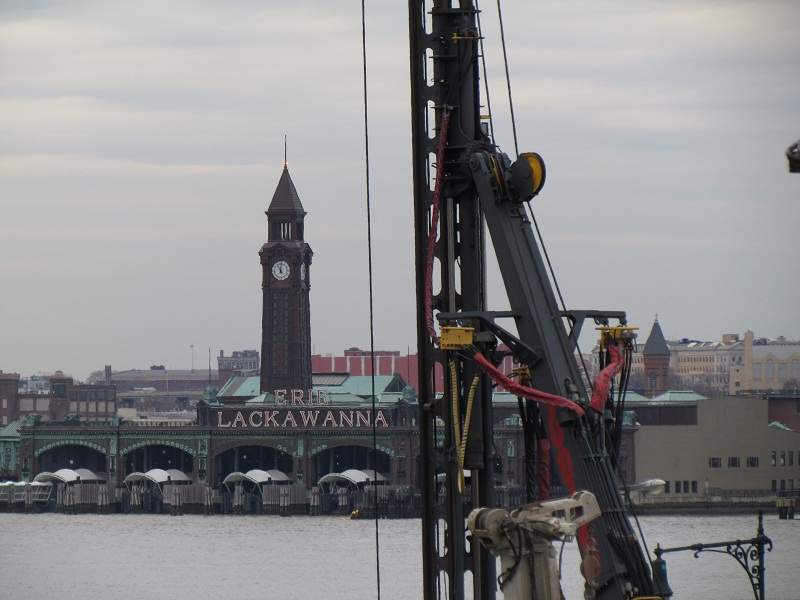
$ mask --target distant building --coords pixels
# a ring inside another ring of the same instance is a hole
[[[51,391],[52,401],[49,413],[50,420],[63,420],[68,414],[83,421],[105,421],[116,416],[117,407],[116,394],[116,387],[112,384],[75,384],[72,378],[66,377],[64,378],[51,378]],[[21,414],[24,400],[20,400]]]
[[[44,421],[59,421],[68,417],[88,421],[103,421],[115,416],[117,408],[115,386],[102,384],[85,384],[75,383],[72,377],[55,376],[49,377],[48,393],[19,393],[18,388],[20,379],[19,374],[0,373],[0,426],[8,425],[14,421],[29,416],[35,416]]]
[[[668,382],[670,358],[670,350],[666,342],[658,320],[656,318],[642,352],[644,375],[644,385],[645,395],[651,397],[656,396],[666,391],[668,387]]]
[[[757,493],[768,495],[779,491],[800,489],[800,434],[789,426],[772,418],[779,407],[775,400],[764,396],[731,396],[719,398],[701,398],[684,392],[683,397],[655,399],[645,406],[633,406],[638,424],[635,435],[635,477],[637,481],[659,478],[667,482],[666,495],[749,495]],[[653,412],[644,419],[645,410]],[[796,409],[796,399],[790,408]]]
[[[311,355],[313,374],[334,373],[344,373],[357,376],[364,375],[371,375],[373,371],[373,361],[369,350],[363,350],[357,347],[352,347],[343,351],[342,355],[324,354]],[[376,350],[374,354],[374,369],[375,375],[385,376],[390,375],[398,375],[415,390],[419,390],[418,379],[418,355],[414,353],[402,353],[398,350]],[[506,356],[498,367],[505,373],[510,373],[514,367],[512,356]],[[441,392],[444,388],[444,379],[442,370],[437,370],[435,374],[434,390]]]
[[[201,394],[209,382],[216,383],[218,379],[218,374],[216,370],[197,369],[193,370],[183,369],[168,369],[159,365],[146,369],[134,369],[122,371],[116,371],[104,374],[103,379],[109,383],[114,384],[119,393],[145,389],[167,392],[180,392],[195,391]]]
[[[20,378],[19,387],[19,392],[29,394],[50,394],[50,375],[37,374],[24,378]]]
[[[233,375],[255,375],[259,373],[260,365],[260,356],[258,351],[252,350],[233,351],[230,356],[225,356],[224,351],[221,349],[217,359],[218,365],[218,382],[220,386],[225,384]]]
[[[17,400],[20,377],[18,373],[5,373],[0,370],[0,426],[5,426],[17,419]]]
[[[218,386],[218,372],[214,370],[200,369],[190,370],[178,369],[174,370],[166,368],[162,365],[154,365],[147,369],[134,369],[114,372],[108,364],[101,376],[90,377],[90,381],[101,381],[114,386],[117,391],[118,406],[148,412],[163,412],[193,410],[197,403],[201,399],[206,388],[210,385]]]
[[[782,337],[772,340],[754,337],[753,331],[747,331],[744,336],[743,349],[743,360],[732,369],[729,388],[730,393],[741,393],[775,391],[800,388],[800,341],[788,340]]]
[[[743,338],[734,333],[722,334],[720,341],[705,341],[687,338],[667,340],[659,323],[656,319],[644,344],[640,344],[632,357],[631,388],[652,397],[670,388],[694,389],[710,396],[800,389],[800,341],[788,340],[782,337],[776,339],[754,338],[753,332],[747,331]],[[592,373],[597,373],[599,361],[598,346],[594,347],[590,360]]]
[[[728,391],[731,369],[742,364],[744,352],[742,343],[738,334],[724,334],[720,342],[713,342],[684,339],[668,342],[671,353],[671,369],[676,378],[681,382],[682,386],[693,388],[698,387],[715,390],[723,393]]]

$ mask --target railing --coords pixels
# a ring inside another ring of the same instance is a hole
[[[197,426],[196,422],[180,420],[172,421],[148,420],[133,420],[129,421],[125,420],[121,425],[124,427],[137,427],[153,429],[156,428],[191,427]]]
[[[738,539],[729,541],[708,543],[699,543],[687,546],[663,548],[658,544],[654,550],[657,559],[653,562],[653,570],[654,578],[662,594],[668,598],[672,596],[672,591],[668,585],[667,578],[666,564],[662,556],[667,553],[689,551],[693,552],[695,558],[699,558],[702,553],[711,552],[728,555],[735,559],[745,571],[750,581],[755,600],[765,600],[765,551],[771,552],[773,547],[771,539],[765,535],[763,527],[763,513],[759,510],[758,517],[757,533],[754,538],[743,540]]]

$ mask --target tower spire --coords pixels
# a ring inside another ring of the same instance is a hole
[[[287,151],[287,134],[284,134],[284,168],[288,168]]]

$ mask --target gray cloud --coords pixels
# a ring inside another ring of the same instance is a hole
[[[81,376],[109,361],[121,368],[162,362],[176,368],[189,365],[189,345],[229,349],[259,346],[260,277],[257,251],[267,232],[263,212],[281,169],[283,132],[289,132],[289,166],[309,214],[307,237],[313,247],[312,332],[315,350],[329,352],[367,342],[359,12],[356,3],[288,2],[213,3],[4,3],[0,11],[0,282],[0,369],[27,371],[62,368]],[[800,135],[800,69],[795,30],[800,11],[794,2],[579,3],[504,3],[521,146],[545,155],[549,182],[535,206],[568,301],[572,306],[624,308],[644,327],[658,311],[668,335],[714,338],[721,332],[754,328],[759,334],[800,336],[800,323],[791,310],[800,296],[795,264],[800,256],[800,179],[788,176],[781,152]],[[406,19],[403,3],[367,3],[376,274],[377,343],[385,348],[415,346]],[[489,76],[499,141],[507,151],[512,149],[493,3],[484,2]],[[501,283],[492,272],[492,299],[502,303]]]

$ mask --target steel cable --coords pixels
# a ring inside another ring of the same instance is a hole
[[[377,599],[381,599],[380,554],[377,473],[377,441],[375,367],[374,321],[373,278],[370,179],[368,109],[367,76],[366,26],[365,9],[365,0],[361,0],[362,50],[363,100],[364,128],[366,208],[368,259],[369,301],[370,359],[371,370],[372,446],[373,487],[375,535],[376,573]]]

